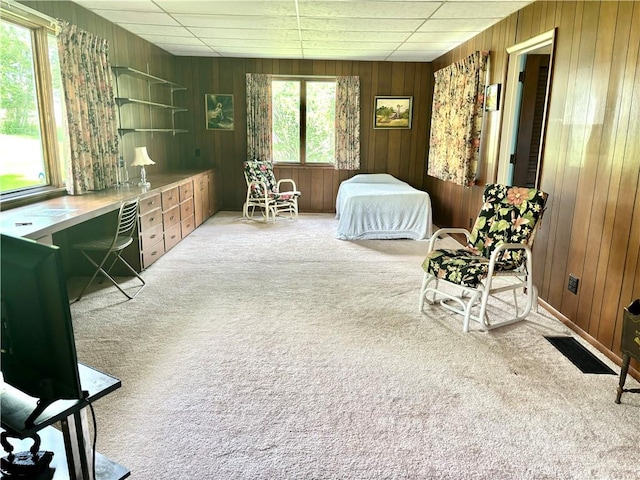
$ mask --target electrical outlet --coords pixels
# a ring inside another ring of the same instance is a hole
[[[579,281],[578,277],[570,273],[568,281],[567,289],[574,294],[577,294]]]

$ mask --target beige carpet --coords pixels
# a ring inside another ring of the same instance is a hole
[[[542,309],[522,323],[485,333],[472,323],[472,332],[463,335],[461,318],[434,306],[419,314],[417,306],[426,243],[407,240],[344,242],[333,237],[337,222],[331,215],[301,215],[297,222],[282,220],[273,226],[243,221],[237,212],[219,212],[144,273],[148,287],[131,302],[115,289],[95,289],[72,307],[79,360],[121,378],[123,387],[95,404],[98,421],[98,451],[131,469],[133,480],[285,479],[640,479],[640,394],[623,394],[621,406],[614,403],[618,376],[583,374],[544,339],[543,335],[571,335],[569,330]],[[498,314],[503,305],[495,301],[491,309]],[[620,368],[597,354],[618,373]]]

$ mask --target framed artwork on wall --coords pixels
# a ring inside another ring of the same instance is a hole
[[[234,130],[234,102],[232,94],[205,94],[206,130],[226,130],[230,131]]]
[[[412,120],[412,106],[413,96],[375,96],[374,103],[374,129],[410,129]]]

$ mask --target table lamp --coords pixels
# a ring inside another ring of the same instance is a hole
[[[150,187],[150,183],[146,179],[146,175],[145,166],[156,164],[149,156],[146,147],[136,147],[134,153],[134,159],[130,166],[141,167],[141,179],[137,186]]]

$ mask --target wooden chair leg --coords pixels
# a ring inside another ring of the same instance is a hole
[[[631,358],[629,354],[623,354],[622,368],[621,370],[615,403],[620,405],[621,397],[622,393],[625,391],[624,387],[626,380],[626,376],[627,376]]]

